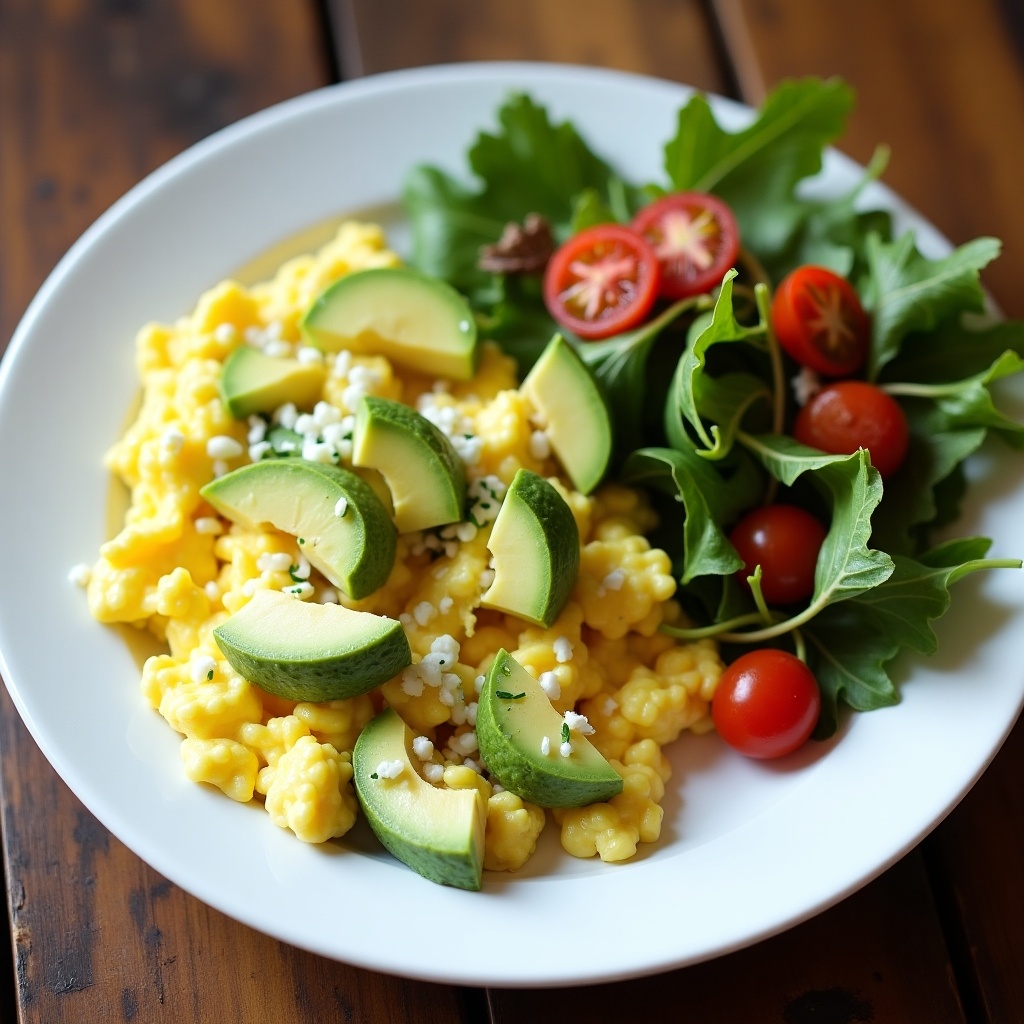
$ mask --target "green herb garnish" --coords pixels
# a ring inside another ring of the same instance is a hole
[[[495,690],[495,696],[500,699],[516,700],[525,697],[526,691],[516,694],[507,691]]]

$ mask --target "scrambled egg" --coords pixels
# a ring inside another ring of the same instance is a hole
[[[530,404],[517,388],[514,362],[485,342],[478,373],[466,383],[437,382],[405,371],[379,356],[327,355],[301,347],[297,321],[323,287],[351,270],[398,264],[377,227],[348,222],[323,250],[285,263],[272,280],[248,289],[226,281],[202,296],[194,312],[172,325],[148,325],[138,335],[136,356],[143,394],[138,416],[107,456],[108,467],[130,488],[131,500],[121,531],[104,545],[86,583],[90,612],[101,623],[131,623],[165,641],[168,651],[145,662],[140,686],[146,699],[182,737],[181,756],[187,777],[219,788],[235,801],[262,801],[272,821],[314,844],[344,835],[357,815],[350,753],[361,728],[387,701],[413,729],[423,777],[437,786],[480,788],[487,801],[485,867],[513,871],[528,861],[549,814],[491,783],[479,758],[474,730],[476,698],[492,658],[502,646],[543,683],[557,711],[576,709],[596,728],[591,739],[624,778],[623,792],[608,802],[551,813],[569,854],[620,862],[659,838],[668,762],[661,750],[683,731],[709,729],[709,706],[722,666],[713,643],[680,644],[657,630],[680,616],[669,558],[645,539],[655,519],[641,494],[612,483],[586,498],[556,480],[560,468],[538,436]],[[243,529],[218,518],[198,492],[212,478],[262,455],[267,423],[234,421],[221,402],[218,384],[224,358],[242,344],[326,364],[322,400],[313,410],[282,407],[273,419],[308,435],[315,458],[329,436],[342,463],[351,453],[345,428],[361,395],[370,393],[410,403],[457,441],[468,472],[474,521],[399,538],[396,564],[385,586],[361,602],[349,602],[307,565],[291,536]],[[402,620],[414,655],[414,665],[369,695],[321,704],[293,703],[263,692],[234,671],[215,643],[211,630],[263,588],[291,591],[297,599],[335,601]],[[502,494],[522,466],[553,480],[569,504],[581,532],[580,570],[571,598],[549,630],[479,606],[493,575],[485,542]]]

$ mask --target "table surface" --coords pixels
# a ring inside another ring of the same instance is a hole
[[[0,348],[6,343],[30,298],[68,246],[109,204],[152,169],[203,136],[253,111],[327,83],[400,67],[478,59],[526,59],[598,65],[650,73],[756,103],[783,77],[840,74],[856,88],[859,102],[841,149],[865,162],[880,141],[893,146],[886,181],[958,244],[986,233],[1004,239],[1004,256],[985,273],[985,284],[1009,316],[1024,317],[1024,200],[1024,11],[1019,0],[971,0],[968,20],[961,0],[868,0],[843,4],[806,0],[273,0],[0,0]],[[5,693],[0,689],[3,838],[10,930],[0,929],[0,1019],[25,1022],[194,1021],[495,1022],[583,1018],[595,1024],[624,1020],[711,1022],[1003,1024],[1024,1020],[1024,728],[1020,723],[981,780],[933,834],[877,880],[822,915],[778,937],[717,960],[649,979],[571,990],[473,990],[401,980],[317,958],[239,925],[165,881],[108,833],[70,793],[35,747]]]

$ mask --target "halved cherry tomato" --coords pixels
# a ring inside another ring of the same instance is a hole
[[[660,271],[655,253],[645,240],[628,228],[618,224],[602,224],[584,230],[571,238],[552,255],[545,272],[543,290],[545,303],[550,314],[559,324],[582,338],[591,339],[603,338],[634,327],[644,320],[655,301],[660,279]]]
[[[640,210],[633,219],[633,229],[645,237],[656,251],[662,270],[661,296],[673,300],[708,292],[720,283],[726,272],[735,265],[739,249],[739,231],[732,211],[721,199],[709,194],[698,192],[683,192],[666,195]]]
[[[869,347],[870,323],[856,292],[846,280],[824,267],[803,265],[787,275],[776,290],[771,307],[772,328],[781,347],[797,362],[826,377],[843,377],[855,373],[863,363]]]
[[[712,701],[712,718],[718,732],[729,745],[746,756],[762,759],[777,758],[793,752],[809,738],[820,715],[821,699],[815,678],[804,662],[789,653],[774,649],[758,649],[745,654],[725,668],[721,676]]]
[[[826,535],[826,529],[812,514],[797,506],[780,503],[755,508],[745,515],[730,532],[729,539],[746,565],[738,572],[743,583],[759,564],[762,571],[760,585],[763,596],[769,604],[790,604],[808,598],[813,592],[817,557]]]
[[[850,454],[862,447],[868,449],[873,464],[884,479],[890,476],[903,462],[909,442],[909,431],[906,417],[898,403],[887,393],[874,385],[861,381],[840,381],[826,386],[800,410],[794,423],[794,438],[804,444],[832,454]]]

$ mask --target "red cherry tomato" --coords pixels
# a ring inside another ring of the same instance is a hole
[[[813,515],[796,506],[785,504],[772,504],[753,509],[738,522],[728,537],[746,565],[739,573],[743,583],[759,564],[762,571],[760,584],[763,596],[769,604],[789,604],[809,598],[813,591],[817,558],[827,530]]]
[[[720,283],[726,272],[735,264],[739,249],[739,231],[731,209],[721,200],[712,195],[699,192],[685,192],[666,195],[639,211],[633,221],[633,229],[645,237],[655,250],[662,268],[661,296],[673,300],[708,292]]]
[[[873,464],[884,479],[890,476],[902,463],[907,451],[909,436],[907,420],[898,403],[888,394],[874,385],[860,381],[841,381],[826,386],[801,409],[796,418],[793,432],[796,439],[802,443],[832,454],[850,454],[862,447],[868,449]]]
[[[723,671],[712,701],[712,717],[717,730],[724,740],[737,751],[752,758],[767,759],[781,757],[799,748],[810,736],[818,720],[821,704],[820,694],[813,674],[801,660],[786,652],[773,649],[758,649],[741,656]]]
[[[604,338],[638,325],[648,314],[656,298],[660,279],[660,270],[655,253],[645,240],[627,227],[614,224],[601,224],[582,231],[556,250],[546,268],[543,289],[545,303],[550,314],[558,323],[581,338],[592,339]]]
[[[815,266],[801,266],[783,279],[772,300],[771,313],[772,328],[781,347],[797,362],[827,377],[849,376],[857,371],[863,363],[869,347],[870,323],[856,292],[846,280],[826,268]]]

